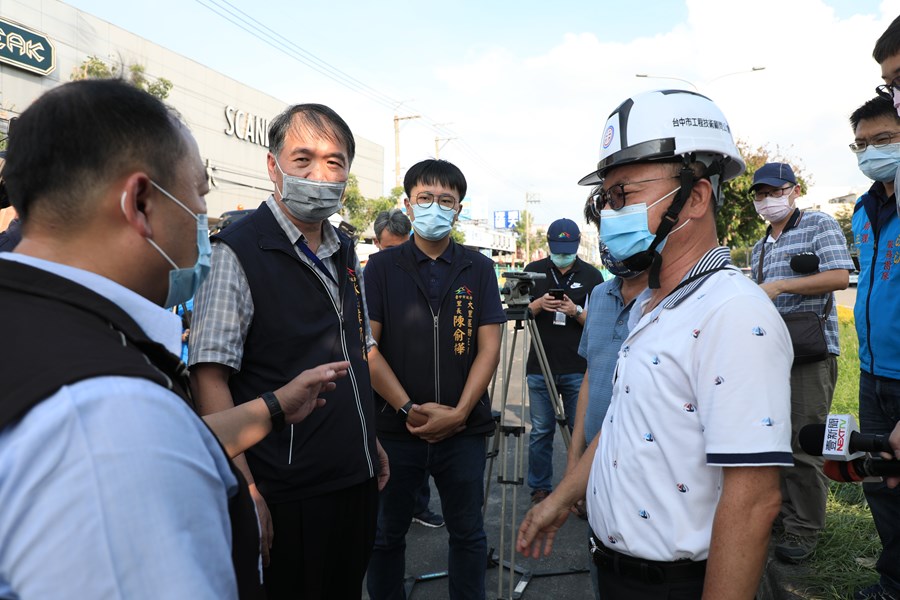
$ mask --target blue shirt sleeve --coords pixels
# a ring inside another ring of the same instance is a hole
[[[0,432],[0,590],[19,598],[59,598],[75,593],[82,598],[163,598],[230,599],[238,596],[231,556],[231,533],[227,502],[237,485],[226,458],[214,436],[181,399],[161,387],[139,379],[120,377],[99,377],[65,387],[30,411],[23,419]]]

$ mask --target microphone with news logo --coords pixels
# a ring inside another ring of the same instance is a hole
[[[877,481],[879,477],[900,475],[900,461],[874,459],[866,456],[866,452],[886,452],[893,453],[889,441],[889,436],[885,434],[863,434],[858,431],[854,416],[847,414],[842,415],[828,415],[825,424],[812,424],[804,426],[799,432],[798,440],[802,449],[812,456],[822,456],[826,458],[823,471],[826,476],[835,481],[842,482]]]

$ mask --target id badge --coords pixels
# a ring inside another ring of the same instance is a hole
[[[554,317],[553,324],[559,326],[566,326],[566,314],[561,311],[556,311]]]

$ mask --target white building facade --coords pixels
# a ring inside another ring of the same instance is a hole
[[[290,104],[249,86],[57,0],[0,0],[0,131],[45,91],[71,80],[73,72],[81,67],[89,57],[95,57],[114,67],[141,65],[150,82],[160,77],[171,81],[173,86],[166,101],[179,112],[195,136],[212,182],[212,190],[206,199],[210,216],[216,216],[228,210],[257,207],[273,189],[266,170],[269,122]],[[358,179],[361,193],[369,199],[384,195],[384,151],[383,146],[356,136],[357,150],[351,171]],[[298,98],[291,101],[306,101],[310,98]]]

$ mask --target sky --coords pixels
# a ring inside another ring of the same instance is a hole
[[[400,140],[401,170],[435,154],[435,138],[441,138],[439,156],[460,166],[468,180],[467,206],[475,218],[491,218],[492,211],[529,209],[542,224],[564,216],[579,220],[587,190],[575,182],[596,167],[603,125],[610,112],[629,96],[654,89],[695,87],[718,103],[730,123],[733,134],[753,147],[765,146],[772,157],[798,164],[812,185],[809,196],[868,187],[847,145],[854,140],[847,117],[872,96],[881,71],[871,56],[874,41],[900,12],[900,0],[642,0],[634,2],[603,0],[509,1],[462,0],[440,3],[423,0],[300,2],[285,0],[159,0],[137,3],[114,0],[67,0],[70,4],[289,103],[318,102],[334,107],[356,133],[385,147],[385,194],[394,185],[394,115],[421,117],[402,121]],[[310,67],[309,62],[342,72],[346,86]],[[637,78],[638,72],[658,77]]]

